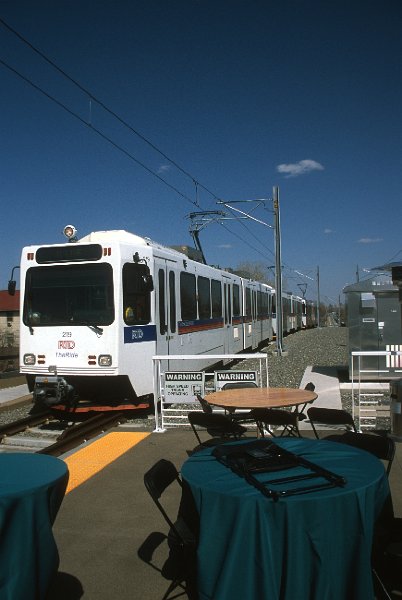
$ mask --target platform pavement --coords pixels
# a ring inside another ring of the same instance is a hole
[[[16,400],[20,399],[20,398],[29,394],[29,390],[27,384],[19,385],[18,386],[8,387],[0,389],[0,406],[6,404],[11,403]]]
[[[153,555],[153,567],[140,558],[139,551],[148,548],[146,542],[155,539],[155,532],[166,533],[167,527],[146,491],[143,482],[143,473],[162,457],[172,460],[179,469],[188,456],[187,451],[194,447],[195,439],[191,429],[170,429],[163,433],[150,433],[142,441],[72,490],[65,496],[54,526],[54,532],[60,555],[60,568],[47,596],[46,600],[129,600],[161,600],[169,585],[169,580],[164,578],[160,571],[168,557],[166,544],[162,544]],[[340,391],[331,375],[307,370],[301,388],[310,381],[315,383],[317,393],[325,398],[325,404],[331,398],[335,401]],[[396,516],[402,517],[402,444],[399,443],[390,478],[390,483]],[[7,397],[11,401],[26,391],[25,386],[10,387],[7,395],[0,390],[1,401]],[[174,509],[178,506],[179,493],[170,500]],[[115,431],[134,431],[126,425]],[[327,393],[328,388],[334,387],[333,396]],[[311,430],[302,432],[307,437],[312,436]]]
[[[167,533],[167,526],[145,489],[142,476],[156,461],[163,457],[169,459],[180,469],[187,456],[187,451],[192,449],[196,440],[190,429],[169,429],[163,433],[151,433],[123,455],[67,494],[63,501],[54,526],[54,532],[60,555],[60,569],[45,600],[113,600],[117,598],[121,600],[162,600],[170,582],[160,572],[168,556],[167,547],[164,542],[153,555],[152,566],[139,557],[150,548],[150,541],[158,538],[158,533]],[[398,443],[397,454],[391,473],[390,480],[396,515],[402,517],[402,445]],[[176,512],[180,499],[180,493],[178,488],[176,494],[170,500],[169,510]]]
[[[337,367],[316,367],[308,366],[305,371],[299,387],[303,388],[311,381],[315,386],[315,391],[319,397],[314,402],[314,406],[338,409],[342,408],[340,389]]]

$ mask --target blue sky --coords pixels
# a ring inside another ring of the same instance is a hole
[[[191,244],[188,213],[203,210],[223,210],[216,200],[230,201],[272,197],[273,186],[279,186],[284,287],[300,293],[299,284],[307,283],[307,297],[317,297],[317,267],[320,275],[320,299],[336,302],[344,286],[366,276],[365,269],[393,260],[402,260],[401,197],[402,4],[397,0],[282,1],[192,0],[35,0],[0,0],[0,18],[81,86],[90,96],[51,66],[0,22],[1,132],[1,237],[0,288],[6,288],[12,266],[18,263],[23,245],[64,242],[61,231],[68,222],[77,226],[79,237],[98,229],[126,229],[168,245]],[[274,238],[272,230],[252,221],[212,223],[200,233],[208,262],[234,268],[245,261],[274,265]],[[237,205],[242,211],[253,207],[253,216],[272,225],[271,200],[264,207]],[[154,145],[160,153],[102,108],[102,104]]]

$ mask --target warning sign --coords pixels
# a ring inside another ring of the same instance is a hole
[[[166,403],[189,403],[196,402],[198,394],[204,398],[205,372],[165,372],[164,401]]]
[[[258,386],[257,371],[241,371],[234,370],[230,371],[215,371],[215,390],[221,390],[225,384],[232,383],[253,383]]]

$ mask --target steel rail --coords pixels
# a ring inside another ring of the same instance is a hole
[[[0,442],[6,437],[19,433],[28,429],[31,427],[42,424],[55,419],[55,418],[50,411],[45,411],[40,413],[23,418],[11,423],[0,426]]]
[[[127,420],[123,412],[111,413],[101,413],[90,418],[86,421],[70,427],[61,434],[55,443],[37,452],[54,456],[58,456],[71,449],[75,448],[82,443],[96,436],[110,428]]]

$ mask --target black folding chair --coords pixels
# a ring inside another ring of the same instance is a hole
[[[220,413],[214,413],[210,414],[198,411],[193,411],[188,413],[188,419],[198,442],[199,446],[209,446],[230,439],[239,439],[243,434],[247,432],[247,428],[232,421],[230,417]],[[202,441],[200,435],[200,431],[206,431],[211,437],[207,440]]]
[[[395,454],[395,444],[394,440],[386,436],[378,435],[374,433],[358,433],[350,431],[340,435],[334,435],[326,436],[325,439],[328,440],[346,444],[365,450],[371,453],[381,460],[385,461],[387,464],[386,471],[389,476]]]
[[[231,420],[237,423],[243,423],[254,422],[255,420],[251,415],[251,411],[236,412],[235,408],[231,409],[227,409]],[[225,384],[222,388],[223,391],[231,389],[235,389],[254,388],[258,387],[256,383],[251,381],[249,382],[230,382]]]
[[[266,432],[274,437],[282,437],[286,435],[288,436],[301,437],[298,426],[299,416],[296,412],[292,412],[282,409],[275,409],[259,408],[257,409],[252,409],[250,413],[255,421],[260,434],[263,438],[265,436]],[[282,427],[279,431],[273,427]]]
[[[402,564],[402,519],[399,517],[392,517],[375,525],[372,556],[373,572],[374,577],[373,579],[377,600],[390,600],[402,596],[402,580],[401,576]]]
[[[202,396],[198,395],[197,394],[197,398],[201,406],[203,412],[207,414],[212,414],[213,410],[211,406]]]
[[[351,414],[343,409],[336,409],[316,407],[311,407],[306,411],[316,438],[319,439],[320,437],[316,426],[319,424],[327,426],[337,427],[342,427],[348,431],[352,430],[357,433],[357,429]]]
[[[304,403],[300,409],[300,406],[296,406],[296,407],[293,412],[297,413],[299,421],[301,421],[307,419],[306,409],[307,405],[312,403],[315,400]],[[308,391],[313,391],[315,390],[315,386],[313,382],[309,382],[305,385],[304,389]]]
[[[144,483],[147,490],[169,527],[167,539],[175,567],[172,572],[172,581],[164,597],[165,600],[178,587],[182,587],[190,598],[196,599],[196,537],[182,516],[174,520],[170,516],[161,502],[161,497],[172,484],[176,484],[181,498],[183,485],[178,472],[173,463],[165,459],[161,459],[144,474]]]

